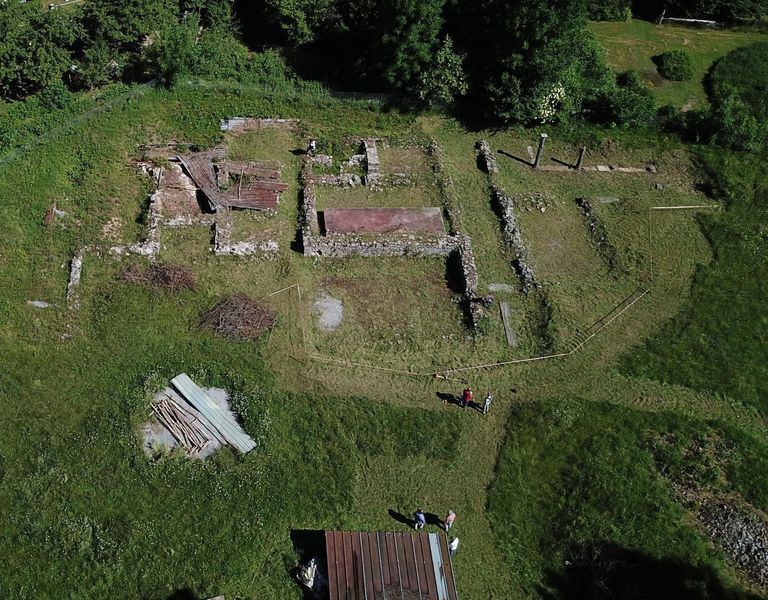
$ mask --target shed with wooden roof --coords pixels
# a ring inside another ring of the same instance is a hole
[[[432,533],[364,532],[325,531],[325,542],[328,576],[329,600],[458,600],[456,585],[446,535]]]

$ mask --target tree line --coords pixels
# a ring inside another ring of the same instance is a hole
[[[478,118],[497,123],[536,123],[573,118],[608,124],[645,125],[657,119],[656,105],[637,73],[614,73],[587,26],[588,19],[627,18],[632,12],[653,15],[667,7],[669,14],[738,19],[768,15],[768,0],[548,0],[206,0],[92,0],[52,11],[37,3],[0,0],[0,97],[9,100],[19,99],[59,85],[74,90],[98,87],[113,81],[144,81],[154,78],[169,86],[181,75],[212,79],[234,79],[246,82],[297,80],[300,75],[338,83],[349,89],[383,91],[397,94],[418,104],[450,104],[460,98]]]

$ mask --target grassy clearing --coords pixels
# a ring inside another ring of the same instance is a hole
[[[682,457],[661,454],[658,439],[675,440],[674,448],[700,443],[707,430],[714,436],[726,436],[716,422],[705,427],[664,413],[651,415],[588,402],[574,397],[521,407],[512,413],[508,438],[499,458],[497,479],[489,495],[489,513],[509,564],[525,583],[523,588],[532,596],[564,598],[589,597],[600,584],[621,598],[634,593],[656,598],[699,598],[703,597],[756,598],[760,596],[740,592],[721,555],[710,546],[706,536],[692,527],[659,471],[676,478],[683,472],[719,468],[719,463],[706,465],[700,450]],[[739,445],[732,446],[737,455],[741,452]],[[701,471],[695,479],[703,480]]]
[[[628,22],[609,22],[591,23],[591,27],[601,44],[605,47],[609,64],[619,71],[637,70],[645,80],[649,82],[659,103],[680,106],[700,106],[706,104],[706,95],[703,83],[705,75],[715,61],[734,49],[746,46],[757,41],[765,40],[765,34],[724,30],[698,29],[666,25],[661,27],[645,21],[632,20]],[[666,51],[683,48],[691,53],[695,66],[693,78],[686,82],[667,81],[660,77],[651,58]]]
[[[464,329],[444,261],[426,259],[306,260],[294,251],[297,162],[287,152],[310,132],[323,140],[369,137],[436,138],[476,252],[482,292],[490,282],[516,284],[484,177],[475,167],[474,135],[448,119],[380,112],[371,104],[307,103],[246,93],[185,89],[155,92],[95,118],[83,129],[48,140],[4,169],[0,185],[5,234],[0,241],[0,278],[14,283],[0,292],[0,358],[7,367],[0,375],[0,554],[0,591],[4,596],[107,596],[165,598],[180,588],[206,598],[220,593],[247,598],[299,598],[287,569],[296,560],[289,540],[291,529],[398,529],[387,510],[409,514],[418,506],[439,514],[453,507],[463,545],[455,561],[462,598],[523,598],[538,594],[534,585],[567,550],[565,541],[601,537],[620,544],[636,534],[644,551],[658,554],[666,535],[680,537],[670,548],[727,579],[735,576],[683,521],[644,456],[632,462],[644,421],[636,416],[667,410],[694,419],[719,418],[747,442],[766,428],[761,416],[735,399],[618,372],[617,357],[653,334],[688,299],[691,277],[711,256],[693,213],[668,214],[658,221],[655,290],[578,354],[561,361],[452,374],[453,379],[409,376],[311,360],[308,355],[405,370],[429,371],[531,356],[537,351],[537,301],[516,291],[503,296],[511,303],[521,346],[508,349],[495,311],[484,335],[472,336]],[[645,208],[652,203],[699,202],[686,152],[661,140],[623,136],[601,147],[602,132],[586,131],[595,160],[634,164],[657,160],[658,176],[572,176],[536,173],[500,156],[499,182],[513,195],[542,191],[558,201],[552,213],[524,215],[523,234],[545,276],[559,344],[572,326],[613,302],[613,293],[636,284],[647,258]],[[126,260],[86,257],[79,312],[63,310],[68,261],[82,244],[104,244],[103,225],[113,218],[135,219],[146,184],[130,166],[140,143],[173,139],[210,146],[233,142],[244,159],[272,158],[270,148],[286,163],[285,179],[291,183],[276,218],[236,223],[242,235],[275,235],[282,249],[277,261],[263,262],[211,255],[211,231],[204,227],[163,232],[160,259],[193,268],[198,288],[172,296],[117,281]],[[146,416],[147,393],[179,371],[239,394],[246,429],[260,440],[259,450],[243,458],[224,452],[210,464],[196,465],[173,459],[151,464],[141,452],[136,431]],[[233,291],[260,298],[278,312],[275,331],[256,343],[233,342],[208,335],[197,328],[200,313]],[[604,271],[572,203],[577,196],[618,196],[623,200],[597,209],[627,269],[619,278]],[[234,115],[297,117],[303,122],[294,137],[227,139],[218,131],[219,118]],[[497,399],[489,416],[443,404],[436,393],[458,393],[467,380],[479,394],[492,389]],[[343,301],[346,317],[339,330],[318,331],[311,306],[322,288]],[[746,451],[730,468],[736,488],[759,504],[766,495],[749,462],[762,453]],[[568,513],[579,517],[578,528],[558,541],[543,515],[563,516],[551,504],[570,489]],[[578,276],[548,253],[554,227],[557,238],[586,265]],[[579,141],[572,132],[553,130],[548,153],[574,157]],[[529,134],[512,131],[489,137],[493,148],[524,152]],[[49,202],[66,197],[71,216],[49,229],[40,224]],[[523,523],[532,518],[522,542],[511,542],[499,523]],[[607,504],[597,491],[616,474],[615,493],[627,501]],[[585,308],[583,283],[609,291]],[[560,405],[570,405],[570,418],[541,426]],[[25,304],[31,298],[51,301],[56,307],[41,312]],[[650,511],[654,499],[672,523]],[[487,512],[486,492],[499,475],[496,485]],[[641,515],[633,526],[627,515],[630,509]],[[617,510],[597,515],[605,503]],[[508,462],[517,478],[503,475]],[[431,192],[417,188],[420,202]]]
[[[764,352],[765,320],[760,308],[766,295],[763,273],[766,249],[765,226],[765,209],[761,203],[766,187],[763,175],[764,163],[709,156],[708,160],[713,172],[721,174],[717,182],[730,200],[730,207],[726,213],[710,217],[704,221],[705,230],[714,247],[716,260],[712,267],[697,274],[690,301],[681,315],[667,325],[659,335],[625,360],[624,367],[628,372],[650,376],[704,390],[712,390],[751,405],[764,414],[766,410],[765,367]]]

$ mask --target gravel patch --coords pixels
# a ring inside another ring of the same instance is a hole
[[[334,331],[340,326],[343,320],[344,311],[341,300],[334,298],[324,291],[320,291],[313,307],[318,320],[318,324],[321,330],[326,331]]]
[[[712,540],[723,549],[733,562],[746,573],[749,578],[763,587],[768,586],[768,524],[765,517],[750,508],[719,500],[709,500],[702,503],[697,512],[697,516]]]

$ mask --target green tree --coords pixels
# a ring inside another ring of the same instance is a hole
[[[109,46],[106,42],[98,41],[85,49],[79,66],[80,76],[80,85],[90,89],[104,85],[117,78],[121,72],[120,62],[121,58],[117,50]]]
[[[589,20],[602,21],[625,21],[630,19],[632,15],[630,0],[595,0],[587,3],[588,14]]]
[[[190,73],[195,65],[197,51],[196,46],[199,21],[197,15],[191,14],[180,22],[174,20],[160,32],[157,33],[157,38],[150,48],[148,54],[148,61],[152,72],[163,85],[172,86],[178,76]]]
[[[33,94],[56,82],[60,82],[64,73],[68,71],[72,63],[72,47],[78,37],[79,30],[78,23],[64,11],[52,11],[44,9],[39,5],[19,5],[16,1],[0,4],[0,97],[14,99]]]
[[[419,98],[429,104],[440,103],[449,104],[456,96],[465,94],[468,88],[463,69],[463,57],[454,51],[453,43],[450,37],[446,36],[437,53],[434,60],[421,74],[419,78],[418,89]]]
[[[423,73],[432,67],[440,45],[440,32],[443,24],[442,11],[446,0],[382,0],[379,24],[381,34],[381,45],[378,56],[380,67],[388,83],[395,88],[410,93],[417,93],[419,81]]]
[[[486,116],[503,122],[520,121],[526,122],[554,119],[561,115],[579,112],[585,100],[592,98],[604,87],[611,84],[611,77],[600,49],[587,29],[586,14],[581,0],[553,0],[549,2],[534,0],[478,0],[469,4],[454,0],[455,13],[451,21],[451,29],[460,47],[467,52],[467,70],[472,93],[479,101]]]
[[[124,51],[138,51],[145,37],[152,35],[162,28],[178,20],[180,8],[178,0],[122,0],[118,2],[111,0],[88,0],[83,7],[83,23],[92,42],[102,42]]]
[[[317,31],[324,20],[332,10],[334,0],[266,0],[266,4],[271,10],[275,19],[292,44],[300,45],[314,40]]]

